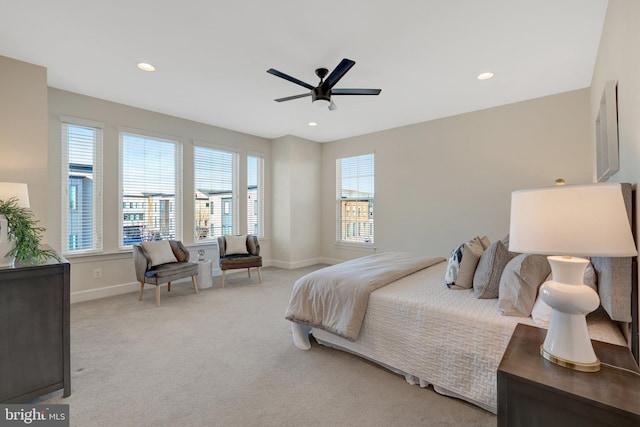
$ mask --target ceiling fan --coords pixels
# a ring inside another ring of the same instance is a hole
[[[326,68],[319,68],[315,70],[316,75],[320,78],[320,82],[317,87],[311,85],[272,68],[266,72],[304,87],[310,90],[310,92],[298,95],[275,99],[276,102],[282,102],[296,99],[311,96],[313,103],[317,103],[323,106],[327,106],[330,111],[337,109],[331,98],[332,95],[379,95],[382,89],[333,89],[340,79],[355,65],[355,61],[344,58],[330,74]]]

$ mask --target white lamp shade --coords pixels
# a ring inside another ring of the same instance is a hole
[[[596,256],[619,257],[635,256],[637,254],[623,198],[620,183],[601,183],[597,184],[559,186],[537,189],[516,191],[512,193],[509,244],[509,250],[513,252],[534,253],[548,255]]]
[[[7,200],[11,198],[16,198],[17,200],[18,207],[26,208],[30,208],[28,192],[28,187],[26,183],[0,182],[0,200]]]

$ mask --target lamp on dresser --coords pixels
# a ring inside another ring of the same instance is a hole
[[[540,352],[545,359],[562,366],[585,372],[597,372],[601,367],[593,349],[586,324],[586,315],[596,309],[600,302],[598,295],[594,290],[583,284],[583,275],[589,260],[581,257],[599,256],[610,257],[626,257],[638,255],[636,249],[624,203],[620,184],[612,183],[579,185],[561,185],[553,187],[516,191],[512,193],[511,206],[509,251],[547,255],[552,269],[552,280],[545,282],[539,291],[544,302],[553,309],[548,331]]]

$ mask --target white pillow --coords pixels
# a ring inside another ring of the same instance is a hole
[[[145,241],[141,243],[147,253],[150,257],[152,262],[152,266],[174,262],[178,262],[171,248],[169,241],[165,240],[159,241]]]
[[[227,255],[240,254],[248,254],[247,245],[246,246],[247,235],[243,235],[241,236],[225,236],[226,245],[226,249],[225,254]]]
[[[531,315],[534,322],[544,328],[548,328],[550,321],[552,310],[552,308],[542,300],[540,293],[538,293]],[[585,269],[583,283],[593,289],[597,292],[597,285],[596,287],[597,276],[593,267],[593,266],[590,262]],[[546,281],[552,280],[552,275],[551,272],[545,280]]]

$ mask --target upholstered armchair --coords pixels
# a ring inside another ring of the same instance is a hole
[[[198,263],[189,262],[190,253],[180,241],[170,240],[164,240],[162,241],[156,241],[144,242],[140,244],[133,245],[133,252],[136,275],[137,279],[140,284],[139,301],[141,300],[145,283],[156,286],[156,306],[160,306],[160,285],[167,282],[168,292],[171,292],[171,282],[183,278],[191,276],[194,289],[197,295],[198,291],[196,277],[198,273]]]
[[[218,237],[219,255],[219,265],[222,271],[222,287],[224,287],[226,270],[247,268],[249,277],[251,277],[251,268],[256,268],[257,270],[260,283],[261,283],[261,276],[262,258],[260,255],[260,247],[258,239],[255,235],[249,235],[245,236],[224,236]]]

